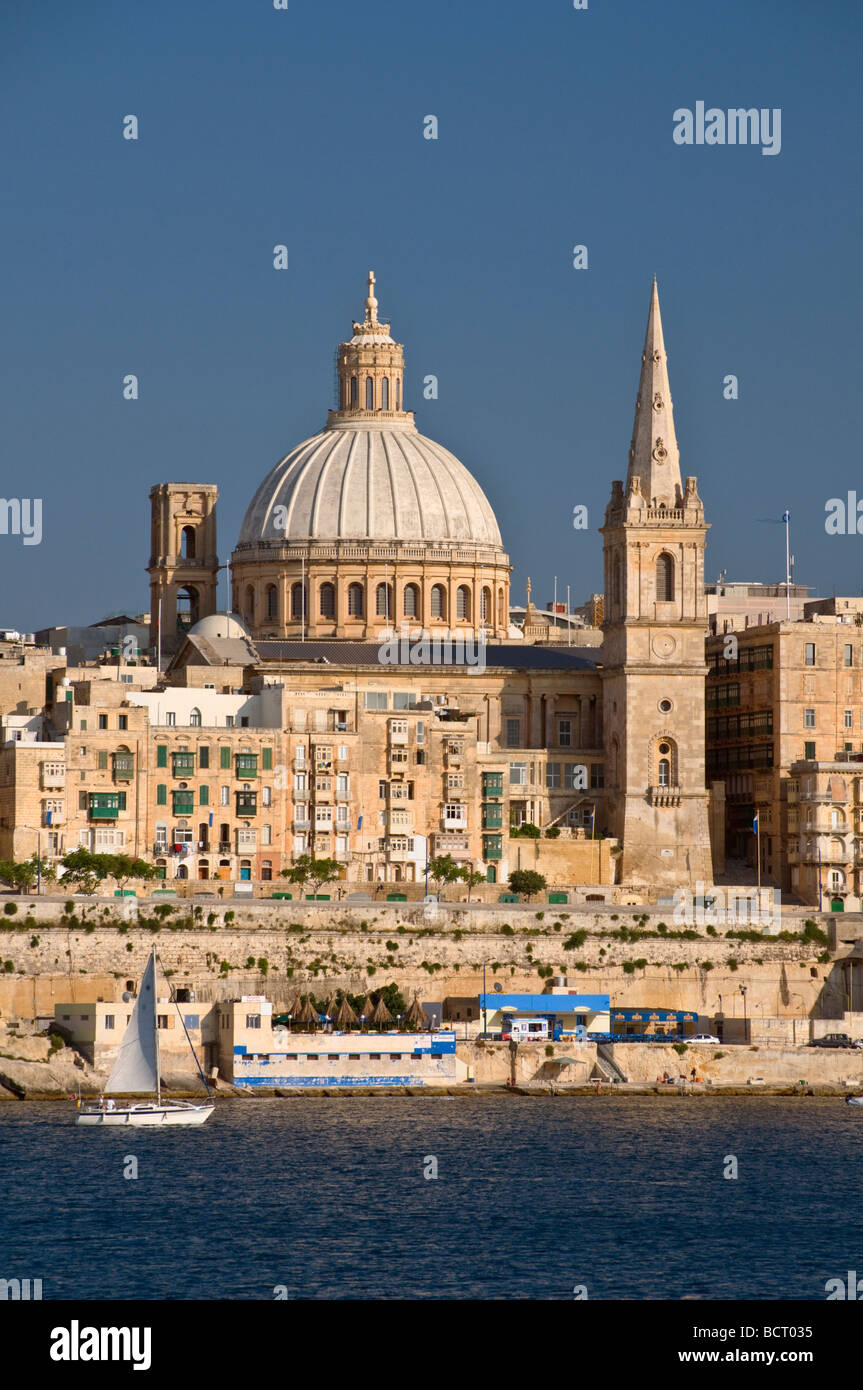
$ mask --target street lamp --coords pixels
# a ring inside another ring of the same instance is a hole
[[[401,1022],[402,1016],[401,1014],[397,1014],[396,1018],[397,1024],[397,1031],[401,1032],[400,1031]]]
[[[37,849],[36,853],[37,861],[37,882],[36,887],[37,897],[41,892],[41,829],[30,825],[20,824],[17,828],[30,830],[36,833],[37,839]]]
[[[361,1034],[364,1029],[365,1015],[361,1013],[360,1017],[361,1029]]]
[[[288,1021],[288,1025],[289,1033],[292,1031],[291,1026],[292,1018],[292,1014],[288,1013],[287,1017]]]
[[[746,1008],[746,1003],[747,987],[743,985],[739,986],[743,1001],[744,1036],[744,1040],[748,1040],[748,1030]]]

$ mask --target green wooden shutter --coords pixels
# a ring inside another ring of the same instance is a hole
[[[157,745],[157,767],[167,767],[167,756],[168,750],[166,745]]]
[[[209,805],[209,789],[207,785],[202,785],[199,789],[199,805]]]
[[[229,770],[231,765],[231,751],[229,747],[224,747],[220,747],[220,768]]]
[[[157,805],[167,805],[167,788],[166,784],[157,784],[156,792],[157,790]]]
[[[262,751],[262,766],[263,770],[272,770],[272,749],[265,747]]]

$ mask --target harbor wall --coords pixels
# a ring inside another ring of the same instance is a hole
[[[154,944],[175,985],[193,989],[201,1002],[263,992],[279,1007],[309,989],[321,998],[340,987],[359,994],[394,981],[406,996],[430,1000],[475,997],[482,990],[484,966],[488,988],[499,981],[507,991],[537,991],[551,975],[566,977],[571,990],[610,994],[614,1007],[683,1009],[708,1019],[721,1012],[730,1028],[757,1032],[774,1019],[842,1019],[849,1006],[860,1011],[863,991],[849,945],[827,954],[823,941],[782,941],[772,935],[745,942],[701,929],[693,939],[658,935],[623,941],[614,932],[638,929],[633,913],[617,917],[589,912],[476,910],[396,904],[363,913],[323,905],[291,910],[291,905],[247,904],[233,910],[220,908],[192,917],[176,903],[161,922],[150,915],[153,908],[133,905],[125,919],[99,899],[65,916],[62,904],[31,900],[14,916],[0,916],[0,1018],[53,1015],[55,1003],[118,1000],[131,981],[133,989]],[[788,918],[788,928],[802,930],[804,917]],[[646,925],[653,931],[661,919],[654,914]]]

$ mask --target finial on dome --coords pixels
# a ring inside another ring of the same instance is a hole
[[[366,313],[366,323],[377,324],[377,315],[378,301],[374,294],[374,287],[376,282],[376,278],[373,271],[369,270],[367,281],[368,289],[368,296],[365,301]]]

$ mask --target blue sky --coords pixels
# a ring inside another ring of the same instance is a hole
[[[227,560],[253,489],[287,449],[319,428],[333,399],[333,351],[362,310],[367,269],[375,268],[381,312],[407,350],[407,399],[421,430],[455,451],[487,490],[513,562],[513,600],[521,602],[528,573],[538,603],[569,586],[575,602],[602,586],[600,523],[613,478],[624,477],[652,273],[658,276],[683,473],[696,473],[709,518],[707,574],[772,581],[784,576],[783,528],[764,522],[790,506],[797,579],[824,593],[861,592],[863,536],[827,536],[824,503],[863,486],[859,441],[861,187],[858,82],[863,14],[855,0],[728,0],[720,6],[681,0],[590,0],[587,12],[564,0],[365,0],[291,0],[283,13],[268,0],[148,0],[148,4],[5,0],[0,17],[0,170],[2,495],[43,499],[43,543],[0,534],[0,623],[25,629],[146,609],[150,485],[178,478],[219,484],[221,560]],[[782,153],[772,158],[751,147],[674,145],[672,112],[702,100],[709,106],[782,108]],[[588,505],[590,532],[572,530],[574,505]],[[288,244],[289,270],[273,270],[272,246]],[[125,374],[140,377],[140,400],[123,401]],[[122,139],[123,116],[139,116],[139,140]],[[588,245],[589,269],[572,269],[573,245]],[[422,399],[421,378],[436,374],[439,400]],[[723,399],[723,377],[739,377],[739,400]],[[425,115],[438,116],[439,140],[423,139]]]

